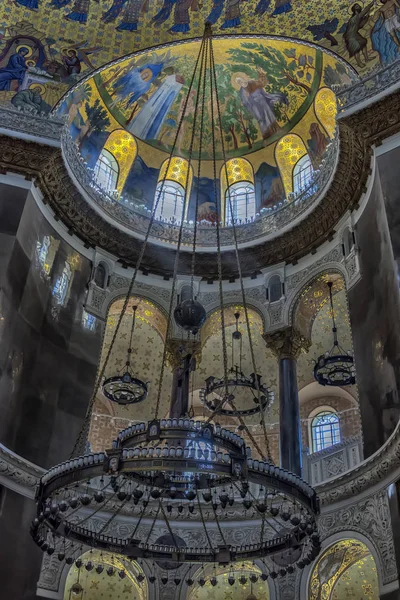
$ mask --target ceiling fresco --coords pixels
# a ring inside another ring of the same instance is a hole
[[[294,42],[261,38],[219,38],[213,43],[225,148],[227,158],[249,154],[272,144],[291,132],[297,133],[299,123],[304,118],[308,121],[306,128],[308,136],[311,123],[316,122],[329,139],[334,134],[329,123],[330,104],[335,105],[334,96],[319,102],[317,117],[315,103],[319,90],[332,84],[332,74],[342,82],[350,80],[353,74],[343,63],[314,47]],[[167,153],[171,152],[179,122],[183,118],[175,148],[177,155],[187,157],[193,128],[195,106],[200,84],[197,77],[189,94],[190,84],[200,47],[200,42],[184,42],[134,55],[102,70],[76,88],[66,98],[56,112],[69,115],[71,136],[76,139],[81,149],[88,135],[93,139],[98,135],[124,128],[137,139]],[[209,88],[206,92],[206,107],[203,130],[201,156],[204,161],[213,157],[213,130]],[[96,128],[83,133],[77,118],[77,110],[85,126],[88,121],[96,124]],[[218,158],[222,158],[221,136],[217,132],[216,151]],[[200,141],[197,136],[194,142],[193,157],[198,156]],[[144,159],[148,153],[142,146],[138,152]]]
[[[342,600],[349,598],[368,600],[378,600],[379,596],[377,572],[375,562],[366,545],[356,540],[348,539],[337,542],[331,546],[321,555],[312,572],[309,585],[309,600]]]
[[[355,3],[339,0],[313,2],[302,0],[250,0],[243,2],[235,0],[123,0],[3,0],[0,7],[0,96],[7,96],[8,91],[20,88],[28,71],[44,86],[44,101],[50,105],[54,103],[54,85],[64,91],[92,69],[98,68],[120,57],[145,48],[202,35],[206,19],[213,24],[214,34],[259,34],[291,37],[316,43],[340,55],[363,75],[379,65],[385,66],[399,56],[399,21],[393,18],[398,9],[395,1]],[[28,52],[18,52],[22,46],[28,48]]]

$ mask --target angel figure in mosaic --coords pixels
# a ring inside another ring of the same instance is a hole
[[[170,33],[187,33],[190,29],[190,11],[197,11],[199,8],[198,0],[164,0],[164,4],[161,10],[153,17],[152,21],[154,25],[159,26],[169,18],[174,6],[174,23],[169,30]]]
[[[116,28],[117,31],[128,31],[132,32],[137,30],[140,16],[148,11],[149,5],[149,0],[114,0],[112,5],[108,11],[102,16],[102,20],[106,23],[114,22],[121,15],[121,20],[119,24]]]
[[[90,0],[75,0],[70,13],[64,16],[66,19],[77,22],[82,24],[86,24],[90,6]],[[52,0],[51,4],[50,4],[53,8],[60,9],[71,4],[73,0]],[[98,3],[100,0],[91,0]]]
[[[22,6],[31,10],[36,11],[39,9],[39,0],[15,0],[18,5]]]
[[[221,29],[225,29],[232,28],[240,26],[241,22],[241,17],[240,6],[241,2],[246,0],[226,0],[225,9],[225,22],[221,25]]]

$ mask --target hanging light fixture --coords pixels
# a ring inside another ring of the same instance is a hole
[[[242,348],[243,336],[239,329],[239,323],[240,313],[235,311],[235,329],[232,333],[232,354],[231,365],[228,371],[227,381],[225,377],[218,378],[214,376],[209,376],[205,382],[206,386],[200,390],[199,396],[201,401],[206,408],[214,413],[216,406],[221,403],[221,391],[222,393],[222,402],[223,406],[218,410],[219,414],[232,417],[245,417],[259,413],[264,411],[271,406],[274,400],[274,392],[268,387],[261,382],[261,374],[252,373],[247,377],[242,370]],[[246,406],[241,408],[235,404],[237,394],[240,389],[249,392],[241,402]],[[248,401],[249,396],[251,399],[251,405]]]
[[[332,321],[333,345],[331,349],[323,354],[318,358],[314,367],[314,377],[318,383],[324,386],[346,386],[355,384],[355,373],[354,360],[352,355],[341,347],[338,340],[337,330],[334,313],[332,289],[334,283],[328,282],[331,315]]]
[[[131,367],[132,345],[136,318],[137,306],[132,307],[133,312],[129,346],[127,352],[127,358],[123,369],[119,373],[104,380],[102,387],[103,393],[108,399],[118,404],[123,405],[136,404],[143,401],[147,397],[148,391],[147,384],[134,376]]]
[[[94,403],[135,284],[160,197],[161,189],[156,200],[149,227],[107,355],[100,371],[83,426],[70,459],[49,469],[41,478],[36,494],[37,515],[32,524],[31,533],[35,542],[48,554],[54,553],[57,539],[71,540],[67,557],[63,552],[60,560],[70,560],[70,554],[83,547],[96,548],[137,560],[153,560],[159,564],[170,563],[176,571],[180,565],[190,565],[207,563],[226,565],[278,555],[287,556],[287,565],[292,564],[290,557],[295,556],[299,569],[308,564],[319,554],[320,544],[316,521],[320,506],[315,491],[299,477],[276,466],[272,461],[264,418],[264,410],[272,395],[256,373],[255,360],[234,223],[235,252],[253,372],[248,378],[235,368],[234,377],[235,385],[250,388],[257,398],[264,434],[264,449],[260,448],[237,410],[237,417],[260,457],[254,458],[243,437],[211,422],[212,418],[224,412],[227,403],[235,412],[235,401],[231,398],[225,326],[219,215],[216,221],[217,255],[222,347],[223,379],[210,383],[209,389],[221,389],[221,397],[207,420],[194,420],[187,416],[165,419],[159,416],[168,346],[164,346],[153,420],[133,425],[119,433],[111,448],[99,452],[84,454]],[[198,212],[204,117],[210,105],[212,123],[216,105],[217,111],[212,134],[215,203],[218,208],[217,160],[214,137],[219,130],[223,157],[226,165],[211,29],[207,24],[169,159],[172,158],[195,78],[198,82],[189,157],[189,169],[191,165],[194,138],[197,133],[199,147],[197,164],[196,217]],[[230,511],[240,516],[247,527],[254,527],[255,537],[251,543],[239,543],[229,533]],[[170,333],[174,310],[175,293],[184,224],[184,205],[180,224],[167,322],[166,341]],[[182,545],[179,541],[192,523],[203,536],[203,542]],[[193,295],[196,248],[196,218],[192,244],[191,299]],[[131,380],[130,361],[134,323],[133,319],[126,370]],[[151,523],[147,535],[137,531],[143,522]],[[115,519],[128,523],[115,533]],[[97,526],[99,512],[107,517],[102,527]],[[201,587],[208,582],[202,574],[198,582]],[[233,336],[234,340],[241,340],[237,326]],[[169,532],[159,539],[159,527]],[[159,580],[166,586],[169,578],[167,574]],[[231,199],[228,191],[229,206],[233,216]],[[272,570],[268,576],[276,577],[278,573]],[[117,393],[109,387],[109,393],[114,397]],[[87,566],[79,559],[79,568]],[[279,574],[284,575],[286,570],[280,569]],[[103,386],[111,386],[107,379]],[[217,581],[211,576],[211,585]],[[215,535],[210,536],[213,527]]]

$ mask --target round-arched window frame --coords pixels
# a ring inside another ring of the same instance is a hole
[[[323,450],[341,442],[340,420],[338,414],[333,411],[323,410],[313,417],[311,424],[312,449],[314,453]]]
[[[185,191],[182,185],[174,181],[167,180],[159,182],[156,189],[155,200],[156,207],[155,210],[155,219],[175,222],[181,222],[184,207],[185,197]]]
[[[225,206],[226,224],[228,225],[232,224],[232,218],[235,223],[244,223],[250,221],[255,218],[256,210],[255,189],[252,183],[246,181],[242,181],[233,184],[227,189],[225,197],[226,207]]]
[[[112,153],[103,148],[97,161],[94,169],[94,173],[97,184],[107,193],[112,194],[117,188],[119,169],[118,163]]]
[[[303,191],[307,188],[311,181],[313,176],[314,170],[311,161],[310,156],[306,153],[303,157],[298,160],[294,167],[293,172],[293,189],[294,193],[299,193]]]

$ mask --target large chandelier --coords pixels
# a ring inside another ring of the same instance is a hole
[[[314,377],[318,383],[324,386],[345,386],[355,384],[355,369],[353,356],[342,348],[339,343],[338,338],[334,312],[332,289],[333,284],[331,281],[327,283],[329,289],[330,309],[332,321],[333,345],[331,349],[323,354],[318,358],[314,367]]]
[[[228,191],[236,258],[253,373],[249,376],[241,375],[241,369],[235,371],[235,384],[251,389],[264,433],[264,443],[256,441],[245,421],[246,414],[238,411],[230,387],[224,308],[221,249],[219,241],[220,218],[216,223],[219,295],[222,347],[223,377],[208,384],[208,391],[218,389],[219,400],[215,401],[206,420],[196,420],[183,413],[180,418],[162,418],[159,414],[167,352],[165,343],[153,420],[133,425],[120,432],[112,447],[99,452],[84,453],[94,403],[134,288],[160,196],[156,200],[149,227],[108,352],[99,374],[82,429],[70,458],[48,470],[41,478],[36,494],[37,514],[31,526],[32,539],[49,555],[57,552],[59,560],[87,570],[105,568],[75,557],[88,547],[119,554],[138,561],[153,561],[167,573],[160,578],[161,584],[169,582],[168,569],[175,570],[174,582],[178,586],[184,576],[188,585],[193,585],[192,566],[206,563],[225,565],[231,571],[238,562],[260,560],[266,565],[262,578],[274,578],[310,564],[319,553],[320,543],[316,521],[319,508],[315,491],[299,477],[273,464],[265,423],[265,409],[271,401],[271,393],[257,374],[230,196]],[[190,166],[196,133],[198,149],[197,183],[200,179],[204,115],[209,105],[213,123],[213,158],[215,203],[218,208],[217,164],[214,139],[219,130],[222,150],[225,155],[211,32],[207,24],[170,156],[171,160],[193,85],[197,80],[197,91],[189,156]],[[194,285],[196,246],[196,224],[194,230],[189,304],[175,314],[176,321],[188,332],[188,337],[196,335],[204,320],[203,310],[195,304]],[[184,222],[183,213],[178,238],[167,324],[166,340],[170,336],[175,307],[177,277]],[[234,539],[230,522],[239,519],[254,531],[254,538],[248,544]],[[227,429],[217,423],[218,416],[233,415],[240,423],[243,436]],[[202,542],[188,544],[181,537],[192,525],[202,536]],[[114,524],[122,521],[124,526],[115,534]],[[201,576],[198,582],[203,586],[208,578]],[[99,513],[107,518],[99,526]],[[144,575],[137,575],[138,584],[144,581]],[[259,456],[254,458],[249,441]],[[196,216],[200,192],[197,188]],[[156,576],[150,575],[149,582],[154,584]],[[110,567],[106,572],[111,576],[115,571]],[[160,536],[160,529],[168,532]]]

